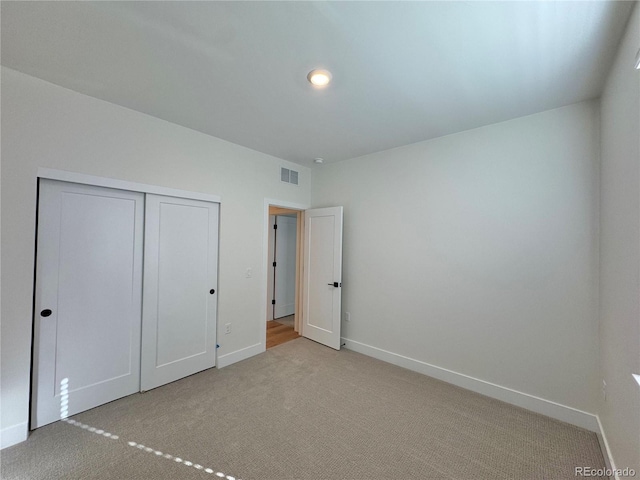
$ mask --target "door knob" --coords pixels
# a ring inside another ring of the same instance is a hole
[[[334,283],[329,283],[326,285],[332,286],[337,288],[338,287],[342,285],[337,282],[332,282]]]
[[[212,289],[208,292],[211,294],[215,294],[215,289]]]
[[[41,316],[43,317],[47,317],[51,315],[52,314],[52,310],[48,309],[45,309],[41,311]]]

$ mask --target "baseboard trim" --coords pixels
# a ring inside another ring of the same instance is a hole
[[[598,431],[596,433],[601,450],[602,454],[604,458],[607,469],[614,472],[616,468],[606,436],[604,429],[599,416],[596,416],[597,421],[598,425]],[[616,480],[620,480],[618,476],[614,475]]]
[[[446,382],[519,407],[598,433],[600,428],[597,416],[580,410],[518,391],[469,376],[388,351],[346,338],[342,338],[342,343],[346,348],[363,354]]]
[[[0,450],[17,444],[27,440],[28,434],[28,422],[24,422],[19,424],[4,428],[0,430]]]
[[[259,343],[218,357],[216,368],[223,368],[234,363],[241,361],[256,355],[264,352],[266,348],[264,343]]]

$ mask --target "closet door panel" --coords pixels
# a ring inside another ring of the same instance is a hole
[[[140,347],[144,195],[140,193],[41,179],[39,202],[35,318],[32,429],[138,391],[140,383]]]
[[[142,390],[148,390],[211,367],[215,366],[217,289],[218,216],[219,205],[213,203],[147,194],[146,203],[144,288],[142,359]]]
[[[206,341],[208,321],[207,310],[209,297],[206,293],[208,282],[208,267],[207,263],[209,242],[209,209],[205,208],[163,203],[160,208],[160,228],[158,262],[158,281],[160,294],[158,299],[157,332],[157,365],[162,366],[193,356],[206,353],[207,347]]]

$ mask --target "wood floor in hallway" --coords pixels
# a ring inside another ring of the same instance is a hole
[[[288,321],[289,317],[285,317],[285,318],[267,322],[267,329],[266,348],[268,349],[278,345],[282,344],[299,337],[298,333],[294,331],[293,322]],[[294,319],[292,315],[290,319]],[[284,323],[280,323],[281,320]]]

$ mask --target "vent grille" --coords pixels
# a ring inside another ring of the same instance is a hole
[[[294,185],[298,185],[299,173],[299,172],[282,167],[281,170],[281,181],[287,183],[293,184]]]

